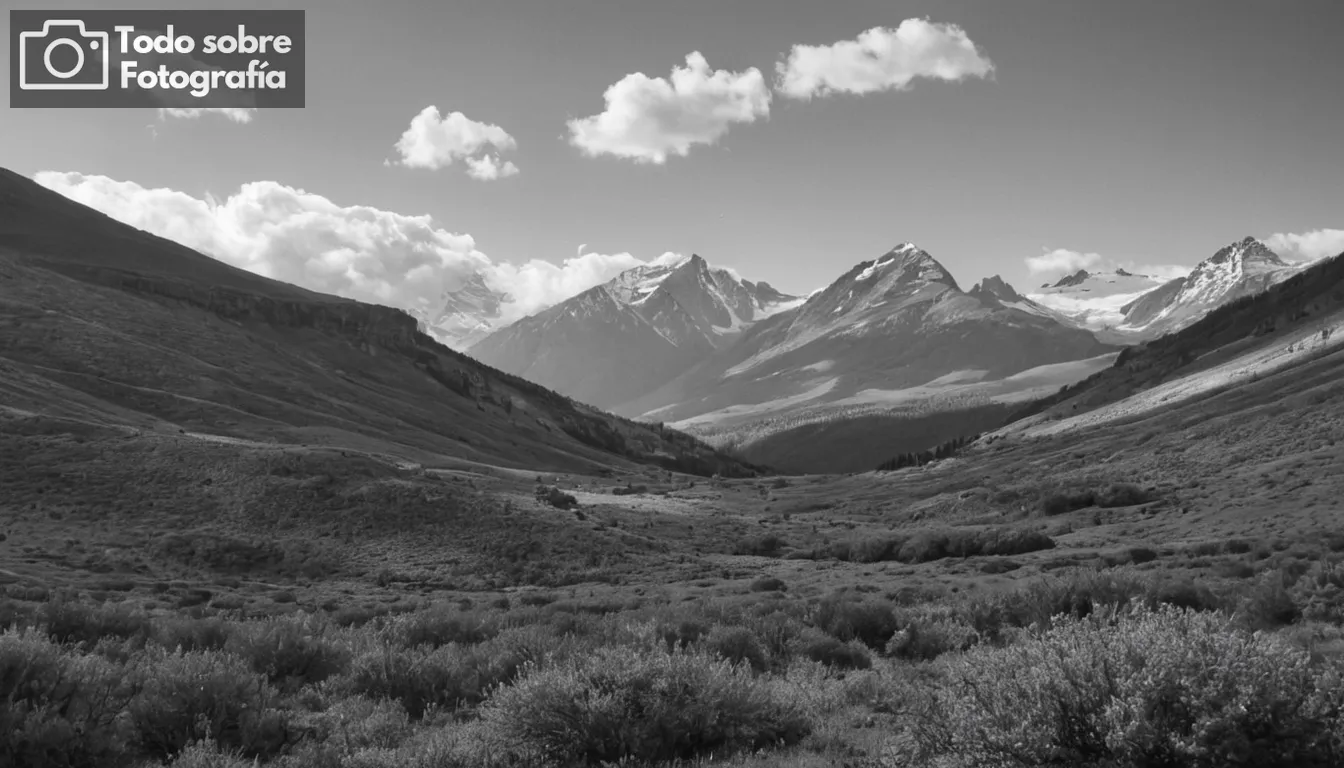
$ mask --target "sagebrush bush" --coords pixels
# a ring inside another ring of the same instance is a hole
[[[1300,611],[1303,618],[1310,621],[1328,622],[1338,624],[1344,623],[1344,565],[1332,560],[1325,560],[1317,562],[1292,584],[1290,591],[1291,598]]]
[[[1095,613],[1085,619],[1059,618],[1050,629],[1007,647],[980,647],[947,662],[945,680],[932,691],[916,737],[925,759],[941,754],[972,764],[1166,765],[1173,766],[1277,765],[1322,766],[1337,764],[1342,695],[1338,676],[1312,668],[1307,654],[1278,636],[1245,631],[1229,615],[1161,606],[1154,610],[1138,604],[1126,610]]]
[[[868,669],[872,663],[870,654],[863,644],[853,640],[844,643],[835,637],[814,629],[808,629],[800,635],[795,644],[795,655],[838,669]]]
[[[890,604],[873,600],[854,600],[845,595],[835,595],[821,601],[812,617],[813,625],[841,641],[857,640],[872,648],[882,648],[899,627],[894,611]]]
[[[128,711],[142,749],[150,755],[163,758],[174,755],[193,742],[213,739],[226,751],[240,750],[250,756],[269,756],[280,751],[288,740],[284,714],[275,708],[276,694],[263,675],[254,672],[246,661],[230,653],[213,651],[169,652],[151,647],[137,661],[133,674],[140,690],[129,702]]]
[[[472,610],[461,610],[453,606],[437,605],[429,609],[415,612],[399,618],[393,624],[394,635],[407,646],[427,645],[437,647],[453,643],[467,645],[479,643],[494,637],[500,630],[498,622],[488,614]]]
[[[57,645],[40,630],[30,629],[0,632],[0,766],[66,766],[70,768],[97,768],[122,765],[129,759],[132,735],[119,716],[134,691],[121,666],[95,655],[85,655]]]
[[[124,639],[147,635],[149,631],[149,617],[133,607],[121,604],[93,604],[62,596],[58,596],[40,607],[36,613],[35,622],[44,628],[58,643],[93,643],[105,637]]]
[[[168,764],[169,768],[254,768],[255,762],[246,758],[240,752],[223,750],[214,742],[194,742],[187,746]]]
[[[228,641],[234,625],[218,617],[195,618],[183,617],[169,617],[159,619],[154,622],[151,637],[155,642],[169,650],[216,650],[223,649]]]
[[[348,684],[353,692],[373,698],[388,698],[398,701],[414,719],[423,718],[431,708],[448,710],[480,704],[493,688],[513,680],[527,664],[543,665],[566,654],[571,643],[557,639],[546,628],[524,627],[509,630],[484,643],[474,646],[448,645],[432,648],[423,645],[406,648],[390,645],[377,645],[358,654],[352,662]]]
[[[661,761],[798,743],[812,728],[803,711],[766,680],[755,678],[749,669],[694,651],[659,652],[627,647],[610,647],[529,673],[491,698],[482,716],[507,739],[529,747],[547,759],[563,764],[579,760],[592,764],[622,760]]]
[[[303,741],[292,754],[286,756],[284,768],[323,768],[348,765],[355,756],[370,750],[391,750],[399,746],[414,733],[407,711],[394,700],[376,700],[357,696],[336,701],[320,712],[297,716],[293,727],[303,732]]]
[[[769,666],[768,656],[753,632],[744,626],[732,627],[716,626],[704,643],[704,647],[711,653],[734,664],[745,664],[757,672],[764,672]]]
[[[753,592],[782,592],[786,590],[786,584],[780,579],[773,577],[761,577],[752,581],[749,588]]]
[[[950,615],[928,615],[904,618],[902,629],[893,635],[886,645],[885,651],[888,656],[913,661],[929,661],[947,653],[964,651],[980,642],[981,638],[977,631],[958,617]]]
[[[296,689],[306,684],[320,682],[344,670],[350,659],[349,647],[335,635],[330,624],[320,618],[302,614],[259,621],[246,622],[236,625],[224,648],[247,660],[256,672],[266,675],[269,681],[285,689]]]

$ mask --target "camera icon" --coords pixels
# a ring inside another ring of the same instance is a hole
[[[83,20],[46,20],[41,31],[26,31],[19,34],[19,88],[23,90],[107,90],[109,86],[109,36],[107,32],[87,31]],[[68,60],[66,49],[74,50],[74,66],[53,58],[57,56]]]

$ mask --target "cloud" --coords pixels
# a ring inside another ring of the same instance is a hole
[[[233,122],[246,124],[251,122],[256,112],[256,108],[158,108],[158,116],[162,120],[169,118],[196,119],[206,114],[218,114]]]
[[[502,263],[496,265],[493,274],[486,279],[487,284],[498,290],[506,287],[513,300],[500,311],[508,317],[503,322],[509,322],[541,310],[607,281],[624,271],[646,263],[627,252],[613,254],[589,253],[565,259],[560,266],[544,260],[533,260],[518,266]]]
[[[795,45],[785,59],[776,65],[776,89],[788,97],[803,100],[840,93],[860,94],[908,88],[913,80],[920,77],[955,82],[970,77],[989,77],[994,71],[994,65],[977,48],[961,27],[950,24],[932,23],[924,19],[909,18],[895,28],[875,27],[859,34],[857,38],[819,46]]]
[[[451,232],[436,225],[428,215],[411,216],[364,206],[342,206],[322,196],[271,181],[250,182],[223,200],[207,195],[203,199],[168,188],[151,188],[102,176],[44,171],[34,175],[39,183],[128,224],[172,240],[249,271],[325,293],[407,309],[436,310],[443,289],[458,286],[475,272],[492,288],[511,295],[500,322],[509,322],[572,296],[643,262],[627,253],[611,255],[587,253],[556,264],[534,259],[519,266],[496,262],[480,251],[471,235]]]
[[[485,155],[479,158],[468,158],[464,161],[468,167],[468,175],[479,180],[494,180],[518,174],[520,169],[511,161],[500,162],[497,155]]]
[[[1282,258],[1297,262],[1312,262],[1344,253],[1344,230],[1334,229],[1321,229],[1300,234],[1282,233],[1273,234],[1264,240],[1268,247]]]
[[[768,117],[771,93],[761,72],[754,67],[737,73],[721,70],[711,71],[705,57],[697,51],[686,56],[686,67],[673,67],[669,78],[651,78],[641,73],[628,74],[604,91],[605,109],[599,114],[568,121],[570,143],[591,157],[606,154],[645,163],[664,164],[669,155],[686,156],[694,145],[713,145],[736,123],[751,123],[760,118]]]
[[[517,144],[514,138],[500,126],[475,121],[456,111],[442,116],[436,106],[432,105],[425,108],[413,118],[395,146],[400,158],[397,162],[405,167],[435,170],[451,166],[458,159],[464,160],[472,177],[483,180],[492,180],[518,174],[518,168],[511,162],[500,163],[498,153],[515,149]],[[495,154],[487,154],[492,148]]]
[[[1082,269],[1094,268],[1103,262],[1103,257],[1096,253],[1084,253],[1061,248],[1047,251],[1039,256],[1028,257],[1024,260],[1029,271],[1034,274],[1062,272],[1072,273]]]

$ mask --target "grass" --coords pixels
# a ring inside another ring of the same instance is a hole
[[[492,607],[439,604],[342,628],[325,612],[247,619],[225,611],[192,619],[176,608],[149,612],[119,603],[64,598],[55,604],[9,599],[0,606],[8,628],[0,633],[1,758],[16,766],[263,765],[291,767],[393,765],[530,766],[723,762],[747,766],[764,750],[782,765],[840,765],[859,757],[874,765],[977,765],[1008,761],[1089,765],[1222,765],[1233,755],[1251,755],[1253,764],[1334,765],[1344,714],[1344,627],[1334,621],[1344,602],[1334,588],[1339,561],[1334,554],[1316,562],[1294,580],[1274,571],[1261,580],[1184,585],[1135,567],[1075,570],[1029,581],[1010,591],[940,600],[877,596],[851,588],[816,599],[771,596],[617,607],[560,601]],[[865,740],[848,735],[856,723],[877,731]]]

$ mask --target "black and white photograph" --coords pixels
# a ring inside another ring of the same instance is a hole
[[[1344,768],[1344,3],[1339,0],[477,0],[16,0],[3,10],[7,99],[0,117],[0,768]]]

